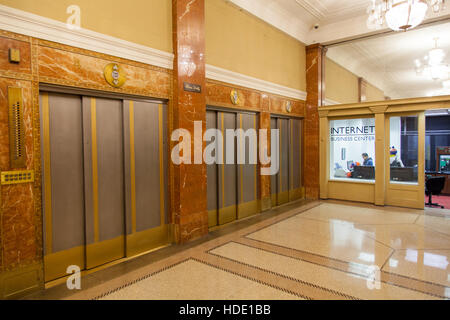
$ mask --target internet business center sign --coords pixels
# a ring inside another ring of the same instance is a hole
[[[367,118],[363,119],[334,120],[330,121],[330,142],[338,142],[342,141],[349,142],[373,141],[375,138],[375,118]]]
[[[362,118],[360,119],[355,119],[333,120],[330,121],[330,157],[331,167],[334,168],[335,164],[339,163],[342,167],[346,168],[346,161],[353,161],[362,162],[362,153],[368,153],[369,157],[375,158],[375,118]]]

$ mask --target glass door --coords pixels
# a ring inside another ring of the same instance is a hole
[[[385,151],[386,179],[386,204],[391,205],[423,209],[424,207],[424,186],[425,142],[425,116],[423,111],[419,113],[397,114],[390,115],[386,119],[386,147]]]

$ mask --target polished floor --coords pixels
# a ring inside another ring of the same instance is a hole
[[[27,298],[39,299],[255,299],[450,299],[450,210],[434,209],[419,210],[384,207],[333,201],[317,202],[307,202],[303,201],[278,208],[268,213],[215,230],[208,237],[184,246],[172,246],[82,277],[82,290],[69,291],[64,282]]]

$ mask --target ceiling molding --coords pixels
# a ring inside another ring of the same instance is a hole
[[[206,64],[206,78],[219,81],[244,87],[253,89],[264,92],[278,95],[290,98],[302,100],[306,100],[306,92],[299,90],[276,84],[275,83],[259,79],[235,72]]]
[[[110,55],[169,69],[173,69],[173,63],[174,55],[170,53],[148,47],[106,35],[85,29],[74,30],[67,28],[66,24],[58,21],[2,5],[0,5],[0,29],[42,39]]]
[[[301,42],[306,44],[308,32],[310,31],[311,27],[310,25],[306,24],[299,18],[288,11],[283,12],[282,7],[279,7],[277,11],[273,6],[268,8],[265,2],[260,0],[256,1],[240,0],[228,0],[253,15],[259,18],[269,24],[293,37]]]
[[[324,19],[326,14],[326,7],[325,7],[319,2],[315,3],[321,7],[317,8],[314,4],[309,3],[311,2],[307,0],[295,0],[296,3],[311,14],[313,16],[317,19],[320,20]]]

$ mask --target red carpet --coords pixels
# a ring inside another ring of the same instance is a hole
[[[432,202],[435,203],[437,203],[445,207],[445,209],[450,209],[450,196],[443,195],[435,196],[433,194],[432,198]],[[428,196],[425,195],[426,199],[425,197],[426,203],[428,200]]]

